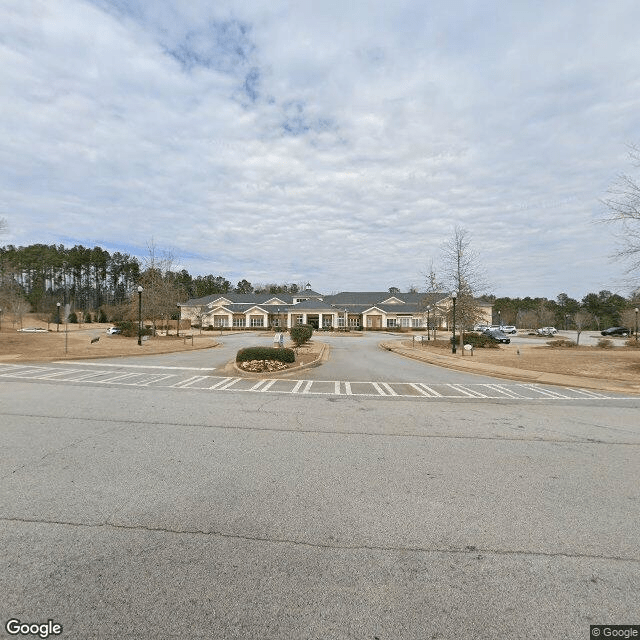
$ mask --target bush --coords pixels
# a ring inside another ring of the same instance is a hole
[[[565,338],[557,338],[559,339],[552,340],[547,342],[547,345],[553,348],[573,348],[577,347],[576,342]]]
[[[628,347],[636,348],[640,348],[640,341],[639,341],[634,338],[626,341],[625,344]]]
[[[247,347],[238,351],[236,357],[236,362],[242,362],[254,360],[274,360],[286,363],[291,363],[295,362],[295,354],[293,350],[288,348],[260,347]]]
[[[613,341],[610,339],[602,338],[598,340],[597,346],[602,349],[609,349],[613,347]]]
[[[138,323],[131,321],[120,321],[115,323],[115,326],[121,330],[121,335],[128,337],[138,337]],[[153,329],[148,327],[141,330],[141,335],[153,335]]]
[[[92,317],[90,312],[86,312],[84,316],[84,322],[87,323],[92,323]]]
[[[75,324],[79,323],[78,322],[78,318],[76,313],[75,312],[71,312],[68,317],[68,323]]]
[[[104,310],[100,309],[98,318],[98,322],[101,323],[107,323],[108,321],[107,315],[106,314]]]
[[[290,328],[290,335],[292,340],[296,346],[300,346],[306,342],[312,337],[313,331],[313,327],[309,325],[296,325]]]
[[[488,336],[484,334],[473,332],[463,334],[463,344],[469,344],[474,348],[498,348],[498,344]],[[459,344],[459,333],[455,338],[456,344]],[[453,344],[454,340],[453,335],[450,339],[450,343]]]

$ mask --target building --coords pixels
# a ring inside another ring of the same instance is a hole
[[[448,311],[451,305],[451,296],[447,293],[433,293],[367,292],[343,292],[331,295],[324,295],[312,290],[309,283],[304,290],[295,294],[240,294],[231,292],[192,299],[180,304],[180,318],[190,320],[192,324],[204,327],[225,328],[257,328],[287,329],[297,324],[311,324],[315,329],[344,328],[371,330],[382,329],[426,329],[428,319],[431,327],[446,327]],[[485,305],[485,315],[491,324],[491,305]]]

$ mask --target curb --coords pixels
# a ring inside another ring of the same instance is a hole
[[[640,394],[640,384],[622,381],[608,381],[580,376],[558,374],[520,369],[505,366],[471,362],[467,360],[462,362],[460,357],[428,353],[416,353],[412,350],[398,344],[389,342],[381,342],[378,347],[405,357],[437,366],[477,374],[523,382],[539,383],[570,387],[630,394]]]

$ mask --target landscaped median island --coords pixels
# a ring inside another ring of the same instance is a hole
[[[240,349],[237,353],[235,363],[237,370],[253,374],[267,374],[301,368],[318,364],[326,352],[326,345],[322,343],[309,341],[313,333],[313,328],[307,325],[298,325],[290,329],[290,335],[292,339],[292,347],[284,347],[284,334],[276,334],[276,338],[280,335],[280,347],[271,347],[257,346]]]

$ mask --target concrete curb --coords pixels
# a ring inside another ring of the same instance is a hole
[[[380,348],[393,352],[399,355],[429,364],[476,374],[507,379],[522,382],[537,383],[629,394],[640,394],[640,384],[623,381],[614,381],[578,376],[542,372],[484,363],[471,362],[473,356],[456,356],[430,353],[407,348],[399,342],[383,342],[379,343]]]

